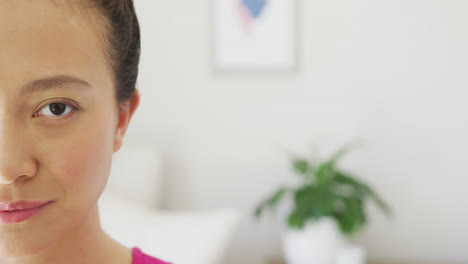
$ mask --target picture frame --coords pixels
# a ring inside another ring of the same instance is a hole
[[[296,37],[297,0],[213,0],[213,62],[215,71],[225,71],[232,72],[245,71],[249,72],[264,71],[271,71],[292,72],[297,70]]]

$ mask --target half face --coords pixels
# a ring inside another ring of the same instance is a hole
[[[113,82],[95,23],[78,11],[58,6],[47,0],[1,0],[0,5],[0,202],[9,202],[21,200],[32,201],[54,201],[37,214],[25,221],[14,223],[0,223],[0,257],[12,257],[36,254],[64,236],[86,218],[102,192],[108,178],[114,145],[115,131],[118,119]]]

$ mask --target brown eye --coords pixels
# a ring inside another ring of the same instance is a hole
[[[60,115],[64,113],[66,109],[66,105],[62,103],[51,103],[53,104],[49,104],[49,108],[50,112],[54,114],[55,115]]]
[[[50,104],[49,104],[43,108],[41,110],[39,113],[47,116],[62,116],[67,114],[74,109],[73,108],[73,107],[67,104],[63,103],[52,103]]]

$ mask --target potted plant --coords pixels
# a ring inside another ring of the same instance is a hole
[[[254,216],[258,219],[266,208],[275,209],[288,193],[291,198],[291,209],[286,216],[286,226],[283,226],[283,248],[285,257],[288,264],[305,264],[309,263],[320,264],[331,264],[335,259],[338,249],[346,239],[351,237],[363,228],[366,223],[365,201],[371,200],[389,217],[391,213],[389,206],[373,191],[371,187],[349,173],[338,168],[337,163],[342,156],[349,150],[351,146],[345,146],[333,154],[329,159],[322,162],[313,162],[300,157],[292,157],[292,166],[295,172],[301,176],[301,184],[295,188],[283,186],[262,202],[255,209]]]

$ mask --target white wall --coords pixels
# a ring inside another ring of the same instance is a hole
[[[368,180],[389,202],[395,210],[395,219],[389,222],[371,206],[371,223],[358,239],[367,247],[371,258],[468,259],[468,227],[468,200],[465,189],[468,184],[468,138],[467,100],[468,96],[468,1],[442,0],[355,0],[299,1],[299,43],[300,72],[286,74],[215,74],[211,65],[211,0],[135,0],[142,29],[142,58],[139,85],[143,100],[127,136],[152,142],[160,148],[166,160],[166,187],[163,194],[165,207],[177,209],[237,206],[246,212],[225,263],[261,263],[270,256],[280,255],[281,245],[277,226],[267,217],[258,223],[250,218],[254,206],[277,186],[294,178],[289,166],[287,150],[307,154],[312,143],[318,142],[325,155],[341,144],[358,136],[367,143],[343,160],[343,166]]]

